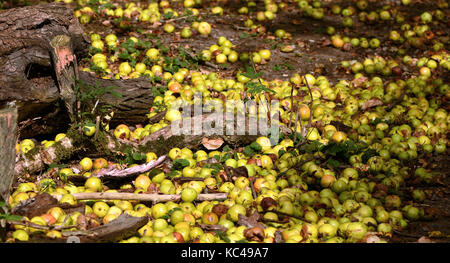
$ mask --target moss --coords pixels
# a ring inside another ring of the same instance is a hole
[[[74,146],[74,142],[72,139],[72,146],[74,147],[66,148],[63,146],[62,146],[61,142],[57,142],[51,147],[54,147],[55,151],[56,158],[54,161],[54,162],[58,162],[61,160],[65,160],[71,158],[73,154],[75,149],[74,150],[75,144]]]
[[[35,160],[35,156],[44,148],[40,145],[37,146],[30,150],[28,152],[24,154],[25,158],[29,161],[33,161]]]

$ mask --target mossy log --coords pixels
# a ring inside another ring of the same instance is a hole
[[[139,141],[134,141],[117,138],[111,132],[102,132],[102,136],[95,140],[82,134],[77,134],[79,130],[72,130],[65,138],[46,149],[37,150],[32,154],[18,156],[19,160],[16,165],[15,170],[15,176],[26,173],[32,174],[40,171],[50,164],[59,162],[70,158],[78,151],[83,148],[90,148],[97,153],[100,152],[105,155],[119,157],[129,150],[145,153],[150,151],[154,152],[159,156],[165,155],[174,147],[196,149],[200,149],[205,139],[213,139],[222,140],[224,145],[228,145],[232,147],[239,147],[247,145],[255,141],[257,137],[266,134],[259,131],[256,135],[250,134],[243,135],[227,134],[225,125],[220,129],[215,130],[211,135],[202,131],[194,131],[195,127],[190,130],[188,127],[178,126],[178,129],[173,129],[179,124],[173,124],[165,127],[153,133]],[[199,127],[207,127],[223,113],[210,113],[183,119],[188,124]],[[290,132],[284,125],[279,126],[281,133],[286,135]],[[244,128],[247,132],[251,123],[248,117]],[[187,133],[191,130],[194,135]],[[184,134],[177,133],[181,130]]]

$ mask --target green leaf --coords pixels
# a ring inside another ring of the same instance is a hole
[[[281,65],[280,64],[276,64],[273,68],[272,66],[272,70],[275,71],[281,71],[282,69]]]
[[[379,153],[374,149],[367,149],[363,154],[361,158],[363,163],[366,164],[369,159],[374,156],[379,156]]]
[[[239,36],[241,39],[246,39],[250,37],[250,35],[246,32],[242,32],[244,33],[240,33]]]
[[[340,164],[340,162],[336,160],[332,159],[328,159],[327,162],[328,165],[334,169],[338,168]]]
[[[188,160],[184,159],[177,159],[173,162],[172,167],[172,169],[175,170],[180,170],[190,165],[190,162]]]
[[[140,161],[144,159],[145,157],[146,159],[146,156],[140,153],[136,152],[135,151],[132,155],[133,159],[137,161]]]
[[[233,157],[233,154],[231,153],[226,153],[226,154],[222,156],[220,161],[223,162],[224,162],[229,159]]]
[[[171,216],[174,212],[178,210],[181,211],[182,211],[182,209],[178,207],[176,207],[172,209],[168,212],[168,215]]]
[[[245,146],[243,150],[244,155],[248,157],[252,157],[255,153],[253,149],[249,146]]]
[[[232,151],[232,149],[228,146],[230,145],[226,145],[223,147],[223,151],[226,152]]]
[[[6,206],[6,203],[2,201],[0,201],[0,207]]]
[[[115,91],[111,91],[110,94],[114,96],[114,97],[119,99],[122,98],[122,94],[119,92]]]
[[[19,215],[15,215],[5,214],[5,215],[4,219],[14,221],[19,221],[23,220],[23,217]]]
[[[214,231],[218,237],[228,243],[232,242],[231,241],[228,237],[225,232],[218,230],[214,230]]]
[[[174,17],[174,13],[172,12],[166,12],[164,15],[164,20],[168,20]]]
[[[262,149],[261,145],[256,142],[252,142],[250,145],[251,148],[255,151],[260,152]]]

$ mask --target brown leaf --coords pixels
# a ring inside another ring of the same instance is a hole
[[[84,215],[82,214],[77,217],[77,221],[76,223],[80,231],[81,230],[86,230],[88,229],[89,219]]]
[[[381,241],[381,239],[373,232],[368,232],[361,241],[363,243],[377,243]]]
[[[284,243],[284,239],[282,235],[282,232],[280,230],[276,230],[274,236],[274,242],[277,243]]]
[[[224,141],[220,138],[214,138],[210,139],[205,137],[202,140],[202,144],[206,149],[211,150],[215,150],[219,148],[223,145]]]
[[[23,201],[17,206],[13,208],[12,213],[30,218],[43,214],[51,208],[58,205],[58,201],[48,193],[41,193],[30,199]]]
[[[264,231],[261,227],[254,227],[244,230],[244,236],[247,240],[252,241],[262,242],[263,241],[265,236]]]
[[[361,77],[360,77],[356,79],[353,80],[353,84],[358,87],[362,85],[364,83],[368,81],[368,78],[364,76],[363,76]]]
[[[261,217],[259,213],[256,211],[255,211],[248,217],[240,214],[238,217],[238,225],[242,225],[247,227],[248,228],[256,227],[260,227],[263,229],[267,228],[262,224],[257,221],[261,218]]]
[[[209,231],[217,231],[226,232],[228,229],[225,227],[221,225],[217,224],[213,225],[207,224],[201,224],[201,223],[197,225],[204,230]]]
[[[269,197],[266,197],[261,200],[261,207],[262,207],[264,211],[268,210],[272,207],[276,207],[278,202],[273,199]]]
[[[421,237],[417,240],[417,243],[436,243],[427,237],[423,236]]]
[[[380,99],[376,98],[372,98],[365,102],[362,106],[362,110],[365,110],[369,108],[378,106],[383,105],[383,103]]]
[[[151,183],[147,189],[146,193],[151,194],[158,193],[159,191],[159,186],[158,188],[157,184],[153,183]]]
[[[219,204],[215,205],[212,209],[212,212],[216,214],[219,218],[220,217],[225,214],[227,213],[228,209],[229,208],[225,205],[221,204]]]

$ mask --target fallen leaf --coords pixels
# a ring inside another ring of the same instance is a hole
[[[224,141],[220,138],[214,138],[210,139],[205,137],[202,140],[202,144],[206,149],[211,150],[215,150],[219,148],[223,145]]]
[[[258,227],[247,228],[249,229],[244,230],[244,236],[247,240],[252,241],[262,242],[263,241],[265,236],[264,231],[262,228],[257,226]]]
[[[257,221],[261,218],[260,214],[256,211],[249,216],[249,217],[239,214],[238,217],[238,225],[242,225],[247,227],[248,228],[256,227],[260,227],[263,229],[267,228],[262,224]]]
[[[212,212],[216,214],[219,218],[220,217],[225,214],[227,213],[228,209],[229,208],[225,205],[221,204],[219,204],[215,205],[212,209]]]
[[[416,243],[435,243],[435,242],[428,238],[424,236],[423,236],[419,238]]]
[[[278,231],[275,231],[274,238],[274,242],[277,243],[284,243],[284,238],[283,240],[282,232],[280,230],[276,230]]]
[[[361,241],[364,243],[378,243],[382,240],[375,234],[377,233],[372,232],[368,232],[370,233],[367,233]]]
[[[273,199],[269,197],[266,197],[261,200],[261,207],[262,207],[264,211],[266,211],[272,207],[276,207],[277,206],[277,202]]]

